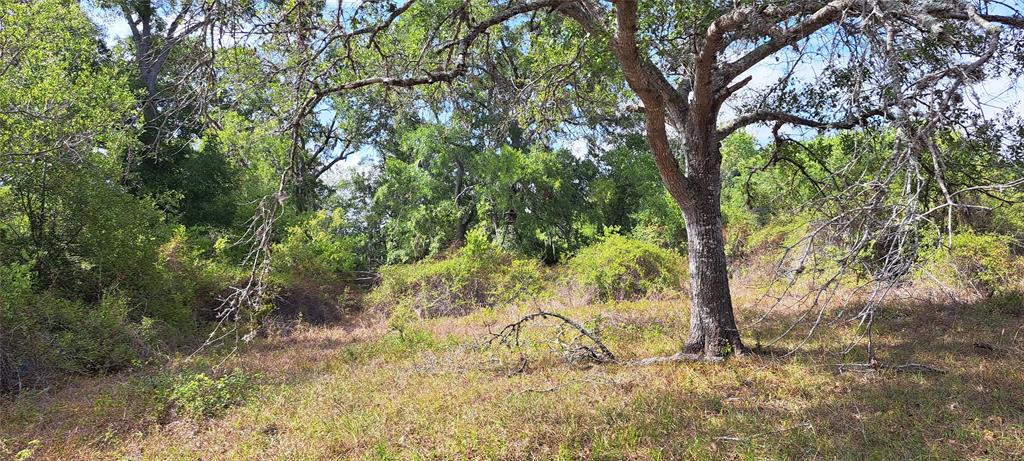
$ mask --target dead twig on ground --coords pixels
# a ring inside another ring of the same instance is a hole
[[[850,363],[836,364],[840,373],[845,372],[874,373],[881,371],[906,372],[913,373],[924,373],[945,374],[947,371],[924,364],[914,363],[910,363],[898,365],[885,365],[875,362],[870,363]]]
[[[746,440],[769,435],[774,435],[800,428],[808,427],[812,427],[810,423],[803,423],[787,428],[754,434],[746,437]],[[716,441],[726,441],[737,442],[742,441],[745,439],[739,436],[721,436],[715,438]]]
[[[573,320],[561,314],[542,310],[523,316],[518,320],[505,326],[497,333],[492,333],[492,337],[486,343],[490,345],[496,342],[511,347],[520,347],[521,332],[525,325],[532,321],[554,318],[574,329],[592,342],[593,346],[578,343],[574,341],[574,347],[567,351],[567,356],[570,361],[588,361],[596,363],[611,363],[617,361],[616,357],[604,344],[596,334]]]

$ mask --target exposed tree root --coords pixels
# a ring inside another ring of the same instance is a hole
[[[638,366],[646,366],[665,363],[692,362],[722,363],[726,358],[722,356],[707,356],[702,354],[692,353],[680,352],[669,356],[658,356],[626,362],[625,365]]]

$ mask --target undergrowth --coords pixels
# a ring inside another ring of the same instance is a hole
[[[669,250],[647,242],[632,239],[616,234],[612,234],[604,237],[597,243],[580,250],[567,264],[568,282],[583,288],[593,290],[599,300],[622,300],[637,299],[660,292],[675,291],[681,289],[681,280],[684,275],[684,259]]]
[[[422,317],[454,316],[463,315],[480,308],[498,306],[540,297],[544,294],[545,290],[542,267],[538,261],[522,257],[489,243],[483,235],[472,231],[465,246],[457,250],[447,258],[422,261],[414,264],[389,266],[381,269],[379,286],[370,294],[368,300],[383,310],[388,312],[399,307],[412,310]]]

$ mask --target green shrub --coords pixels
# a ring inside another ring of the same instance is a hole
[[[663,191],[659,194],[642,198],[638,209],[629,216],[636,223],[629,233],[631,238],[668,248],[684,248],[686,243],[686,231],[682,211],[667,191]]]
[[[217,299],[226,287],[243,278],[242,269],[230,259],[224,256],[223,238],[216,240],[180,226],[173,231],[170,239],[159,248],[160,263],[149,291],[151,296],[141,300],[143,314],[181,332],[194,330],[193,318],[196,311],[201,311],[219,303]]]
[[[344,227],[343,217],[339,212],[331,213],[320,211],[301,223],[287,229],[287,234],[282,242],[274,246],[273,273],[276,281],[283,286],[305,284],[311,281],[333,281],[343,274],[359,269],[363,263],[356,251],[361,242],[359,237],[341,234]]]
[[[128,309],[124,296],[116,293],[109,293],[104,295],[100,303],[94,306],[81,302],[58,298],[48,294],[39,297],[36,307],[45,313],[46,330],[54,335],[58,365],[62,370],[81,373],[90,373],[114,371],[128,367],[138,358],[138,352],[133,343],[133,328],[128,319]]]
[[[28,265],[0,266],[0,322],[4,329],[0,334],[0,391],[11,391],[20,387],[33,385],[49,371],[58,371],[74,373],[95,373],[115,371],[134,365],[147,347],[145,340],[147,335],[152,336],[153,324],[152,320],[135,323],[130,319],[127,298],[121,292],[109,291],[95,304],[63,298],[60,294],[50,291],[34,293],[31,288],[32,277]]]
[[[684,273],[683,258],[670,251],[653,244],[628,238],[617,234],[605,236],[600,242],[580,250],[568,263],[569,280],[594,290],[599,300],[616,300],[637,299],[657,292],[678,290]]]
[[[742,251],[749,254],[774,253],[783,248],[795,246],[804,237],[809,229],[812,218],[806,215],[796,215],[787,217],[782,217],[769,221],[763,226],[752,231],[746,236],[742,245]]]
[[[249,377],[240,371],[236,370],[232,373],[216,379],[210,377],[204,373],[187,374],[179,377],[169,393],[169,400],[174,406],[179,415],[195,419],[209,418],[219,416],[230,407],[243,403],[252,391],[253,385]]]
[[[419,318],[418,314],[407,304],[400,304],[393,309],[388,319],[388,326],[390,330],[397,331],[402,338],[404,338],[406,333]]]
[[[1012,236],[991,234],[980,234],[969,231],[952,236],[949,247],[938,245],[924,256],[924,268],[943,282],[957,287],[969,289],[979,295],[990,298],[996,295],[1021,289],[1021,272],[1024,268],[1024,261],[1011,252]]]
[[[991,231],[994,233],[1013,236],[1015,240],[1013,243],[1019,255],[1024,249],[1024,203],[1017,202],[1011,205],[1002,204],[1002,206],[995,206],[993,212]],[[1019,196],[1015,200],[1023,200]]]
[[[13,264],[11,265],[0,265],[0,393],[13,390],[19,387],[20,381],[17,369],[26,351],[32,349],[31,338],[36,326],[35,318],[25,315],[32,295],[30,264]]]
[[[404,265],[387,266],[381,269],[381,284],[370,294],[369,301],[389,311],[403,304],[416,311],[422,317],[463,315],[480,308],[513,303],[541,296],[545,290],[539,262],[523,258],[491,244],[478,232],[471,232],[466,245],[447,258]]]
[[[0,264],[14,262],[25,263],[31,260],[37,289],[58,292],[62,298],[97,301],[107,287],[117,286],[127,295],[144,292],[152,285],[154,270],[157,266],[158,248],[169,236],[161,214],[150,201],[133,196],[116,185],[114,166],[90,166],[73,164],[56,166],[45,180],[46,184],[53,184],[52,189],[44,189],[46,207],[29,212],[29,205],[43,199],[32,196],[34,183],[14,185],[13,193],[8,199],[0,199],[0,249]],[[89,162],[103,160],[89,158]]]

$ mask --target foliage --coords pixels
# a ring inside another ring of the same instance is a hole
[[[0,194],[0,261],[35,261],[36,283],[39,287],[58,289],[73,297],[96,300],[106,286],[133,284],[152,268],[161,235],[160,216],[149,201],[128,195],[120,183],[123,156],[134,147],[131,127],[124,126],[121,121],[132,116],[134,99],[126,81],[113,67],[106,65],[95,40],[96,29],[76,5],[65,8],[63,2],[4,2],[0,6],[5,13],[0,30],[0,43],[15,48],[2,54],[0,89],[0,142],[10,155],[0,162],[0,183],[8,191]]]
[[[538,261],[523,258],[489,243],[481,231],[471,232],[466,245],[446,258],[423,261],[411,264],[381,267],[381,283],[369,296],[370,301],[389,311],[400,307],[414,310],[421,317],[429,317],[463,315],[480,308],[503,305],[541,296],[544,289],[542,270]]]
[[[244,402],[248,397],[254,387],[250,377],[238,370],[231,373],[215,379],[204,373],[197,373],[185,374],[179,377],[169,393],[168,399],[174,406],[178,414],[195,419],[213,418],[220,415],[229,408]]]
[[[116,371],[134,365],[140,357],[139,331],[142,327],[128,318],[129,310],[125,297],[115,292],[108,293],[95,305],[63,298],[51,293],[34,294],[24,289],[27,272],[15,267],[4,271],[1,287],[15,290],[4,296],[0,305],[0,321],[7,331],[0,337],[0,345],[4,348],[3,359],[10,366],[0,372],[4,387],[9,389],[13,384],[12,380],[20,381],[22,386],[33,384],[35,379],[55,370],[71,373],[92,373]]]
[[[55,332],[55,343],[59,366],[65,370],[85,373],[114,371],[129,366],[137,357],[137,351],[133,346],[133,331],[128,319],[128,309],[125,299],[115,293],[106,295],[97,306],[86,305],[78,302],[44,296],[39,299],[36,306],[43,311],[47,331]]]
[[[1023,290],[1020,273],[1024,270],[1024,258],[1014,255],[1011,249],[1012,237],[998,234],[979,234],[970,230],[953,235],[947,248],[944,241],[937,244],[924,256],[924,269],[944,282],[953,286],[967,288],[976,294],[987,298]]]
[[[598,171],[592,162],[576,158],[568,150],[526,149],[503,147],[481,158],[479,163],[482,179],[476,190],[478,198],[477,212],[482,227],[499,245],[512,250],[541,258],[548,262],[555,262],[563,255],[589,242],[595,232],[591,202],[588,196],[590,184]]]
[[[676,254],[650,243],[636,240],[617,234],[611,234],[604,237],[601,241],[579,251],[568,263],[569,276],[571,281],[595,290],[600,300],[622,300],[635,299],[660,292],[677,290],[681,288],[681,278],[685,272],[683,268],[684,260]]]
[[[296,225],[289,227],[282,241],[273,247],[274,258],[273,262],[274,276],[282,286],[298,285],[311,282],[326,283],[337,281],[340,276],[359,269],[364,265],[356,250],[362,244],[359,236],[345,235],[346,224],[343,216],[337,209],[333,212],[323,210],[312,214],[309,218]]]
[[[1017,203],[1007,204],[995,204],[990,226],[986,230],[989,232],[1012,236],[1015,240],[1013,244],[1018,254],[1024,253],[1024,198],[1017,197]]]
[[[419,325],[406,325],[401,334],[388,334],[376,341],[360,343],[344,348],[339,357],[342,362],[347,364],[380,363],[389,363],[399,361],[429,351],[437,351],[451,345],[452,341],[450,337],[445,341],[440,340],[429,330]]]
[[[410,262],[438,253],[453,241],[457,221],[460,217],[460,211],[445,186],[450,183],[444,178],[432,177],[429,171],[397,158],[388,158],[385,162],[379,186],[374,196],[374,208],[381,216],[384,244],[387,248],[386,261],[394,263]]]
[[[178,141],[174,144],[164,146],[158,154],[146,157],[143,163],[135,168],[135,174],[139,177],[140,193],[157,197],[157,205],[184,224],[190,226],[210,226],[227,228],[236,223],[236,213],[240,207],[239,189],[241,185],[241,171],[222,150],[214,137],[204,142],[195,146]]]
[[[369,221],[379,222],[388,263],[410,262],[440,253],[454,243],[462,243],[469,228],[481,227],[502,247],[552,262],[557,261],[560,255],[587,242],[589,234],[593,234],[592,216],[587,195],[589,185],[598,170],[592,161],[575,158],[569,151],[501,144],[497,147],[481,145],[483,140],[471,138],[464,130],[423,122],[410,127],[400,123],[396,135],[400,142],[382,164],[380,176],[375,177]]]
[[[34,379],[56,370],[75,373],[109,372],[130,366],[148,349],[141,339],[143,318],[152,332],[154,318],[181,327],[190,316],[188,309],[160,303],[162,281],[158,249],[167,236],[163,215],[154,208],[152,200],[133,195],[124,187],[124,160],[135,149],[135,126],[126,122],[136,114],[129,82],[98,45],[96,29],[77,4],[56,1],[24,2],[0,1],[0,74],[0,142],[6,149],[0,168],[0,279],[3,293],[0,308],[1,387],[11,389],[13,370],[21,384],[34,384]]]
[[[2,330],[0,334],[0,392],[16,389],[20,385],[18,376],[24,354],[34,349],[31,341],[37,327],[35,319],[28,315],[28,306],[32,296],[30,264],[12,264],[0,267],[0,326]]]
[[[612,148],[599,153],[600,175],[595,179],[590,192],[600,216],[598,223],[605,227],[618,229],[634,238],[681,251],[685,247],[686,235],[685,226],[680,209],[662,185],[659,174],[644,140],[640,135],[627,136]]]
[[[398,304],[392,311],[388,319],[388,326],[391,330],[399,333],[400,337],[404,338],[406,333],[419,318],[417,312],[413,310],[409,304]]]
[[[149,290],[150,297],[143,301],[147,313],[170,327],[179,331],[179,336],[186,336],[196,326],[192,324],[194,314],[213,318],[210,310],[223,290],[244,277],[226,238],[222,236],[214,240],[211,236],[197,230],[191,230],[182,225],[174,229],[171,236],[159,249],[160,262],[154,277],[154,284]]]

